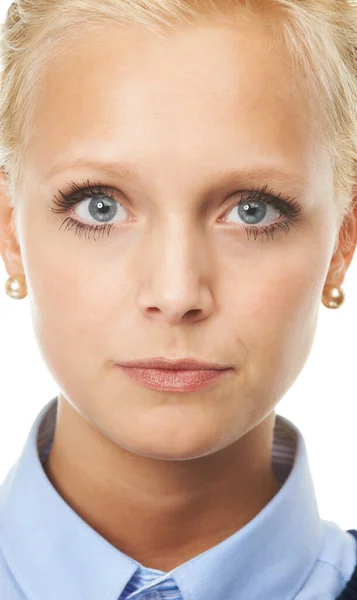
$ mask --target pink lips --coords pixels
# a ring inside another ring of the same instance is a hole
[[[136,367],[127,367],[120,365],[115,365],[119,368],[134,380],[149,388],[157,390],[166,391],[189,392],[208,387],[224,377],[229,373],[233,374],[233,369],[202,369],[197,370],[179,369],[148,368]]]

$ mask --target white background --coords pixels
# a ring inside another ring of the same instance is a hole
[[[314,344],[306,365],[290,390],[277,406],[276,411],[294,422],[302,432],[305,439],[321,517],[334,522],[344,529],[357,528],[357,478],[356,467],[357,445],[356,429],[357,399],[356,384],[357,362],[356,342],[357,334],[357,250],[343,286],[346,296],[345,303],[337,310],[329,310],[322,305]],[[0,258],[0,367],[1,371],[0,388],[0,482],[4,479],[8,471],[21,452],[33,421],[42,407],[59,392],[57,385],[52,378],[41,355],[33,331],[28,297],[22,300],[13,300],[5,294],[5,283],[8,275]],[[0,4],[0,21],[4,18],[7,5]]]

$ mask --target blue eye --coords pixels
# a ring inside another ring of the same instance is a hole
[[[118,211],[118,207],[122,206],[119,201],[120,194],[115,192],[115,189],[110,187],[103,187],[100,183],[96,184],[91,184],[89,180],[83,186],[79,186],[73,182],[69,185],[71,191],[67,192],[59,191],[61,198],[55,197],[53,202],[58,208],[51,207],[52,212],[61,214],[67,212],[74,206],[79,205],[79,209],[89,210],[90,215],[94,220],[98,218],[98,223],[94,224],[87,224],[68,216],[63,222],[61,226],[65,224],[65,230],[75,229],[75,234],[80,238],[83,232],[85,235],[93,233],[95,240],[97,235],[103,237],[106,232],[108,237],[115,223],[106,222],[114,218]],[[85,216],[79,215],[80,217],[85,219]]]
[[[243,192],[245,198],[238,203],[234,205],[228,214],[236,214],[239,218],[238,224],[249,225],[244,228],[247,234],[248,240],[253,234],[255,241],[258,237],[265,236],[274,239],[274,235],[277,230],[284,231],[286,235],[297,221],[302,218],[303,210],[299,203],[296,202],[294,198],[282,198],[281,195],[275,196],[271,191],[268,195],[265,191],[267,186]],[[278,217],[284,216],[284,220],[277,222],[275,218],[273,223],[265,225],[263,220],[272,213],[274,217],[274,212],[278,212]]]
[[[267,185],[258,188],[254,188],[248,191],[236,192],[244,197],[240,202],[234,205],[230,212],[236,211],[240,220],[238,224],[243,225],[249,240],[252,234],[255,240],[259,237],[266,236],[266,239],[274,239],[274,235],[277,230],[284,231],[286,235],[293,226],[304,216],[304,210],[295,198],[283,198],[280,194],[275,196],[272,190],[267,192]],[[83,187],[71,182],[69,192],[59,191],[61,198],[55,197],[54,203],[58,208],[51,207],[51,211],[58,213],[66,213],[74,206],[78,204],[80,209],[90,213],[90,217],[94,219],[94,224],[84,223],[77,219],[68,216],[62,224],[66,224],[65,230],[75,228],[75,234],[80,238],[82,233],[103,236],[106,232],[108,236],[116,223],[109,222],[116,216],[119,209],[126,210],[121,203],[122,196],[115,188],[104,186],[100,183],[92,184],[88,181]],[[267,214],[275,211],[279,213],[279,218],[283,215],[285,220],[266,225],[261,223]],[[86,215],[78,215],[85,220]]]

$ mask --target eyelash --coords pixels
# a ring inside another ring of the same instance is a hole
[[[248,239],[252,233],[255,240],[265,235],[268,242],[269,235],[274,240],[274,235],[277,230],[281,230],[288,234],[291,227],[295,227],[297,221],[303,219],[304,211],[300,204],[292,197],[283,197],[281,193],[276,196],[272,190],[266,191],[268,186],[264,185],[250,190],[241,192],[243,194],[248,194],[245,198],[232,207],[245,203],[249,203],[257,200],[262,201],[269,205],[271,205],[286,217],[285,221],[272,224],[268,226],[256,226],[252,225],[248,227],[244,226]],[[80,187],[72,181],[69,185],[69,191],[65,192],[58,190],[61,196],[61,200],[55,195],[53,202],[58,208],[51,207],[51,211],[55,213],[65,213],[78,203],[91,197],[101,197],[105,196],[117,201],[115,190],[109,186],[103,186],[100,182],[93,184],[89,180]],[[63,222],[61,226],[67,222],[65,230],[75,228],[75,234],[80,238],[82,233],[99,232],[103,237],[106,232],[108,236],[116,223],[107,223],[103,225],[91,225],[83,223],[68,216]],[[264,201],[260,196],[265,196]]]

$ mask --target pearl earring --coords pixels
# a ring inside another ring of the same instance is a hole
[[[12,276],[7,279],[5,286],[5,291],[11,298],[16,299],[23,299],[27,294],[27,288],[24,274],[23,276],[21,273],[20,275]]]
[[[322,301],[324,305],[328,308],[339,308],[345,300],[345,296],[343,291],[340,286],[336,286],[331,284],[326,284],[324,288]]]

